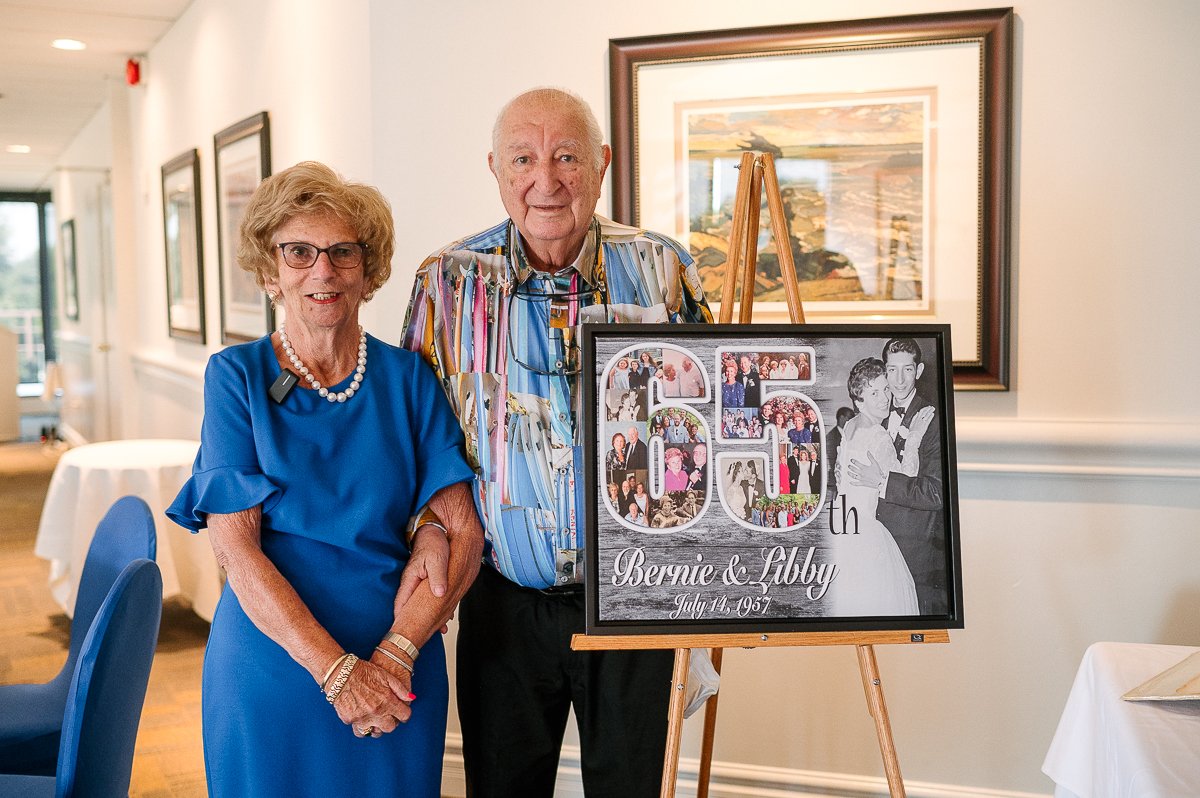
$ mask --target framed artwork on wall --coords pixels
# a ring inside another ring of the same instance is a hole
[[[170,337],[201,343],[205,342],[205,313],[199,159],[197,149],[192,149],[168,161],[162,168],[163,213],[168,321]]]
[[[946,629],[963,627],[950,332],[948,325],[668,325],[585,325],[583,336],[585,454],[586,622],[588,635]]]
[[[663,35],[609,41],[615,219],[673,235],[696,257],[710,304],[719,304],[740,154],[747,150],[771,152],[776,161],[789,241],[772,242],[765,198],[761,217],[755,303],[758,319],[785,322],[788,318],[775,246],[791,247],[807,318],[812,321],[951,323],[954,337],[954,382],[957,389],[1008,390],[1009,378],[1009,195],[1013,14],[1011,8],[875,19]]]
[[[60,246],[62,254],[63,272],[63,313],[66,318],[73,321],[78,321],[80,317],[78,282],[78,270],[76,258],[75,223],[73,218],[62,223],[60,230]]]
[[[214,136],[214,144],[217,199],[218,255],[221,307],[221,344],[227,344],[248,341],[260,337],[274,328],[274,313],[269,302],[251,274],[239,268],[236,258],[239,225],[250,197],[259,183],[271,173],[269,115],[264,111],[228,127]]]

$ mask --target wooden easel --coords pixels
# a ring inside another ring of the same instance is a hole
[[[675,649],[667,738],[660,798],[674,798],[691,648],[711,648],[713,667],[720,672],[724,648],[855,645],[869,713],[873,718],[891,798],[905,798],[905,791],[895,748],[874,649],[876,644],[917,644],[950,642],[947,629],[912,631],[709,634],[686,635],[572,636],[573,650],[628,650]],[[765,190],[791,321],[797,325],[805,322],[773,155],[744,152],[741,157],[719,316],[719,323],[732,323],[735,289],[739,289],[739,324],[752,322],[757,254],[757,236],[762,195]],[[719,692],[706,701],[702,748],[697,783],[697,798],[708,798]]]
[[[740,311],[738,323],[749,324],[752,316],[757,259],[757,242],[762,194],[766,192],[772,232],[775,241],[791,321],[795,324],[805,323],[784,209],[773,157],[770,153],[758,154],[747,151],[741,157],[722,292],[719,323],[731,323],[736,285],[740,285]]]
[[[948,630],[919,631],[773,633],[601,636],[573,635],[572,648],[576,650],[631,650],[674,649],[675,654],[668,719],[667,741],[660,798],[672,798],[675,794],[688,672],[688,659],[691,648],[713,648],[713,664],[719,671],[722,648],[738,648],[855,645],[869,712],[873,718],[891,798],[902,798],[906,795],[892,738],[890,724],[874,650],[874,645],[944,643],[949,642]],[[711,769],[711,759],[718,693],[710,698],[706,704],[703,746],[697,782],[697,798],[707,798]]]

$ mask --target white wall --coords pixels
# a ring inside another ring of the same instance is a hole
[[[107,381],[108,357],[103,350],[107,342],[105,297],[111,274],[111,249],[110,199],[113,153],[113,117],[111,103],[106,103],[78,134],[58,162],[54,181],[53,198],[58,229],[54,231],[58,245],[55,282],[60,313],[57,324],[56,340],[63,390],[61,409],[61,431],[71,440],[103,440],[110,437],[103,397]],[[66,305],[61,226],[70,219],[74,222],[78,304],[78,319],[67,319],[62,312]]]
[[[1200,429],[1195,404],[1200,378],[1190,327],[1198,288],[1200,150],[1191,145],[1200,116],[1192,97],[1200,56],[1194,45],[1200,8],[1189,1],[1033,0],[1016,5],[1013,256],[1014,387],[1010,393],[957,395],[966,628],[946,646],[878,649],[900,760],[912,795],[1049,793],[1040,765],[1084,647],[1101,639],[1197,644],[1200,542]],[[119,264],[131,296],[122,296],[125,435],[175,436],[199,431],[199,374],[219,335],[211,136],[226,125],[264,109],[271,112],[274,167],[313,157],[380,186],[395,206],[399,236],[393,280],[363,312],[371,332],[396,341],[416,264],[436,246],[501,219],[502,211],[486,162],[493,114],[508,97],[535,84],[565,85],[585,96],[607,129],[607,40],[615,37],[989,7],[989,2],[934,0],[731,4],[707,0],[571,4],[534,0],[506,5],[450,0],[439,3],[197,0],[150,55],[145,86],[130,92],[132,264]],[[883,774],[851,649],[729,651],[716,747],[718,784],[742,778],[750,794],[765,795],[768,782],[800,789],[821,783],[853,793]],[[158,168],[191,146],[201,150],[210,344],[202,346],[167,338]],[[696,756],[698,729],[685,731],[685,755]],[[303,55],[290,55],[297,42],[312,42]]]
[[[264,110],[270,113],[272,166],[278,170],[307,158],[328,162],[349,178],[370,180],[370,87],[365,0],[296,0],[244,3],[233,0],[196,0],[148,55],[142,86],[130,91],[130,116],[134,139],[133,192],[138,280],[134,304],[141,309],[135,330],[128,332],[137,343],[133,379],[139,384],[140,400],[124,404],[127,436],[198,437],[201,406],[196,390],[208,355],[221,348],[213,135],[231,124]],[[193,147],[200,152],[207,345],[170,338],[167,329],[161,200],[161,165]]]

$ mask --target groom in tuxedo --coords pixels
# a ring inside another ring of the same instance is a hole
[[[879,489],[880,495],[876,517],[893,535],[913,576],[921,615],[942,615],[948,612],[947,571],[943,517],[943,491],[940,422],[935,417],[920,443],[918,475],[912,478],[898,472],[884,473],[872,455],[868,464],[853,460],[849,469],[849,478],[853,484]],[[924,370],[920,346],[912,338],[893,338],[885,345],[882,355],[893,405],[885,426],[893,441],[898,456],[903,456],[909,427],[915,413],[932,403],[917,392],[917,383]]]

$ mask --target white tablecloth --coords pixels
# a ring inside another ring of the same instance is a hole
[[[51,561],[50,584],[53,597],[70,614],[73,610],[76,593],[87,551],[97,525],[114,501],[125,495],[135,495],[146,501],[154,517],[157,535],[157,560],[163,575],[164,597],[179,595],[189,599],[198,615],[210,621],[224,582],[206,537],[195,535],[166,518],[164,512],[189,476],[199,443],[191,440],[147,439],[105,442],[76,447],[61,455],[47,493],[35,546],[35,555]]]
[[[1055,795],[1064,798],[1195,798],[1200,795],[1200,701],[1123,701],[1120,696],[1200,650],[1192,647],[1142,644],[1097,643],[1087,648],[1042,769],[1058,785]]]

